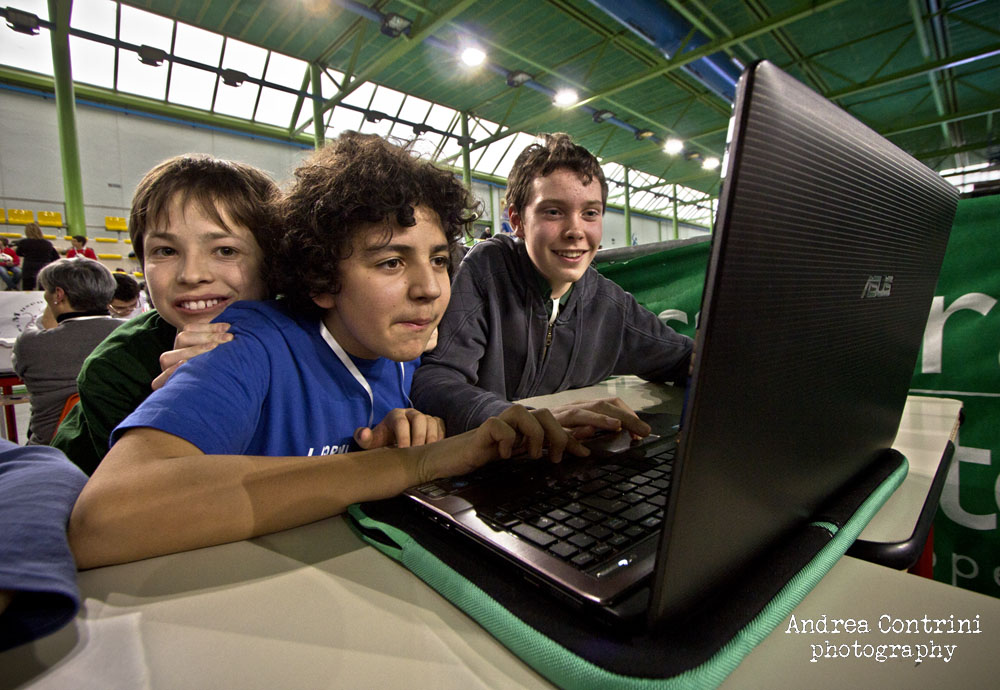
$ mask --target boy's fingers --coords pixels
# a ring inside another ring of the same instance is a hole
[[[419,427],[414,428],[410,425],[419,424],[418,420],[411,419],[407,412],[394,410],[387,419],[390,423],[397,447],[404,448],[419,444],[413,442],[413,437],[419,437],[420,433]]]
[[[183,359],[163,370],[151,383],[151,389],[155,391],[163,387],[167,381],[177,369],[182,364],[187,360]]]
[[[585,432],[576,430],[579,427],[589,427],[595,430],[617,431],[623,429],[627,430],[635,436],[647,436],[651,430],[624,401],[617,397],[604,399],[585,401],[563,405],[553,409],[553,414],[564,427],[574,429],[574,436],[585,437]]]
[[[498,455],[504,459],[508,459],[512,456],[515,443],[518,437],[515,427],[498,418],[491,418],[489,421],[490,425],[489,432],[492,439],[496,444]]]
[[[374,436],[373,431],[367,427],[358,427],[354,433],[354,439],[361,449],[366,450],[371,447]]]
[[[563,454],[567,451],[575,455],[582,456],[589,455],[589,451],[571,434],[567,432],[555,418],[549,410],[542,409],[533,411],[535,417],[545,431],[545,436],[549,443],[549,457],[552,462],[561,462]]]
[[[211,323],[196,323],[185,326],[177,335],[175,339],[175,350],[196,345],[206,342],[227,342],[232,340],[233,335],[228,333],[231,324],[223,322],[215,322]]]

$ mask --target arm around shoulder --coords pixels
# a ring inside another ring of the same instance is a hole
[[[588,452],[564,431],[547,410],[530,411],[516,405],[498,418],[492,418],[474,431],[419,447],[379,449],[315,457],[266,457],[231,455],[206,456],[184,439],[150,428],[132,428],[115,444],[84,489],[73,510],[69,526],[70,543],[80,568],[91,568],[235,541],[294,527],[341,513],[352,503],[392,497],[410,487],[435,478],[463,474],[497,457],[509,457],[522,444],[537,458],[548,440],[551,458],[559,460],[564,449],[579,455]]]

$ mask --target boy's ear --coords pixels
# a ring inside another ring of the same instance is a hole
[[[320,293],[312,297],[314,303],[322,309],[327,310],[332,309],[336,304],[335,296],[330,293]]]
[[[508,207],[508,216],[511,227],[514,231],[514,235],[519,238],[524,239],[523,223],[519,211],[514,207]]]

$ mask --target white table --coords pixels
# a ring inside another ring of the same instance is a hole
[[[0,654],[0,688],[239,688],[243,690],[285,688],[549,688],[548,682],[516,658],[475,623],[406,570],[358,540],[340,517],[256,539],[80,573],[80,586],[86,604],[74,623],[41,641]],[[786,620],[722,684],[726,688],[994,688],[1000,673],[1000,600],[845,556],[793,612],[798,619],[865,618],[872,630],[867,634],[788,634]],[[911,458],[943,447],[954,428],[956,409],[948,403],[919,398],[908,405],[897,446]],[[811,663],[812,645],[858,645],[862,656],[867,645],[931,644],[957,645],[947,663],[938,657],[915,665],[912,659],[828,658]],[[978,619],[979,634],[882,634],[877,630],[880,615],[894,619],[935,618]],[[646,384],[621,383],[634,407],[646,395],[648,408],[665,404]]]

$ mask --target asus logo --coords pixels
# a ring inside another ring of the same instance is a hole
[[[870,275],[868,278],[861,296],[862,299],[868,299],[881,298],[890,296],[893,280],[893,276],[889,275]]]

